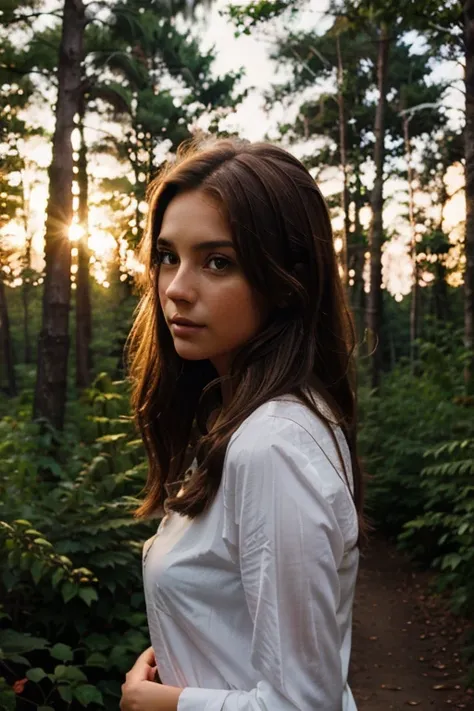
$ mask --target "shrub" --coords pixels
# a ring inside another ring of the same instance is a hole
[[[0,507],[0,556],[2,572],[0,592],[4,605],[0,622],[0,675],[4,676],[0,690],[0,708],[31,708],[31,702],[44,711],[48,708],[60,709],[95,708],[117,709],[123,675],[149,643],[141,576],[141,550],[143,542],[157,525],[139,522],[131,515],[145,476],[145,456],[128,415],[128,392],[126,383],[112,381],[101,374],[76,409],[74,423],[62,437],[36,424],[11,416],[0,422],[3,436],[0,452],[0,491],[6,504]],[[59,450],[54,458],[50,455],[54,438]]]

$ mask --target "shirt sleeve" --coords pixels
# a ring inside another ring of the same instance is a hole
[[[177,711],[341,711],[344,688],[340,652],[341,641],[337,616],[340,595],[338,569],[344,553],[344,538],[329,499],[324,493],[324,467],[333,466],[325,456],[311,463],[297,445],[302,435],[297,431],[292,441],[290,430],[283,439],[278,433],[252,438],[245,447],[229,445],[225,468],[225,539],[231,553],[240,566],[243,588],[253,627],[251,662],[261,679],[251,691],[185,688],[180,697]]]

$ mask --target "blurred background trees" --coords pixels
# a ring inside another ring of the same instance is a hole
[[[140,546],[157,524],[135,524],[130,514],[145,477],[145,456],[130,421],[123,348],[138,298],[135,280],[141,269],[135,253],[146,215],[146,186],[182,141],[196,135],[237,133],[277,141],[300,157],[321,186],[330,207],[341,271],[357,327],[361,446],[369,474],[368,513],[379,531],[394,538],[422,565],[436,567],[440,589],[447,590],[457,613],[472,614],[474,598],[474,369],[473,82],[474,2],[400,0],[285,0],[217,5],[237,37],[250,37],[267,48],[275,78],[264,87],[260,100],[267,113],[261,127],[238,124],[257,77],[234,61],[231,70],[218,71],[225,49],[210,48],[201,37],[219,17],[213,4],[166,0],[0,0],[0,491],[0,553],[2,561],[0,624],[0,706],[7,708],[117,708],[121,675],[147,643],[140,575]],[[24,679],[25,703],[12,685]]]

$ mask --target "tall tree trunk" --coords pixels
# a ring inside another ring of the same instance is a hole
[[[2,279],[0,277],[0,363],[2,366],[0,369],[0,387],[9,395],[14,397],[17,393],[16,381],[15,377],[13,351],[10,332],[8,311],[6,298],[5,287]]]
[[[24,361],[27,365],[32,362],[32,353],[30,331],[30,314],[29,310],[31,290],[32,286],[31,281],[31,251],[32,237],[27,235],[26,239],[25,258],[25,269],[22,287],[23,317],[24,323]]]
[[[464,4],[464,33],[466,57],[465,69],[466,120],[464,133],[465,145],[465,165],[466,185],[465,189],[466,205],[465,248],[466,262],[464,277],[464,314],[465,318],[464,339],[465,346],[470,354],[470,358],[465,367],[465,380],[468,391],[474,392],[474,0],[467,0]]]
[[[46,272],[43,299],[42,327],[38,345],[38,367],[34,405],[34,417],[43,417],[56,427],[62,430],[65,410],[69,343],[69,318],[71,287],[70,273],[71,259],[71,245],[68,233],[72,217],[73,154],[71,135],[74,128],[74,116],[78,113],[81,93],[81,66],[83,55],[83,41],[85,25],[85,8],[82,0],[65,0],[64,6],[62,32],[59,54],[58,81],[58,94],[52,160],[49,172],[49,198],[47,212],[45,243]]]
[[[370,291],[368,297],[366,310],[369,353],[371,357],[371,383],[374,388],[378,387],[380,380],[382,361],[381,328],[382,324],[382,265],[383,223],[383,184],[385,120],[386,86],[387,67],[389,46],[388,28],[384,22],[381,26],[378,44],[377,77],[379,96],[375,119],[375,145],[374,150],[375,178],[371,196],[372,219],[369,234],[370,256]]]
[[[445,324],[451,320],[451,311],[448,297],[447,280],[446,282],[447,271],[444,259],[445,253],[438,253],[434,271],[435,275],[433,286],[434,308],[434,316],[438,323]],[[439,195],[440,213],[438,230],[440,234],[444,234],[443,230],[444,214],[445,208],[449,198],[447,188],[443,178],[441,181],[441,187]]]
[[[83,97],[80,114],[80,123],[81,145],[79,150],[78,169],[79,200],[78,217],[82,232],[78,245],[78,266],[76,284],[76,386],[81,389],[89,386],[91,381],[91,371],[92,361],[90,347],[92,332],[92,325],[90,291],[89,268],[90,256],[88,246],[88,185],[87,162],[87,147],[85,143],[84,130],[85,99]]]
[[[22,204],[23,222],[25,233],[25,251],[23,259],[23,277],[22,292],[23,314],[24,348],[24,361],[27,365],[32,362],[32,354],[30,332],[30,317],[29,310],[32,281],[31,259],[32,239],[29,222],[30,204],[30,194],[26,195],[24,176],[24,172],[22,172],[22,196],[21,194]]]
[[[444,325],[451,320],[451,316],[446,279],[446,268],[444,264],[438,256],[434,271],[435,275],[434,283],[432,288],[434,305],[433,306],[434,314],[433,314],[437,322]]]
[[[340,155],[340,160],[343,177],[342,204],[343,214],[343,244],[340,256],[340,261],[342,269],[342,277],[343,283],[347,288],[348,284],[348,246],[350,225],[349,206],[348,172],[347,161],[347,130],[345,116],[344,89],[344,71],[340,43],[339,33],[336,37],[337,59],[338,64],[337,68],[338,104]]]
[[[360,166],[357,166],[355,175],[354,216],[354,229],[348,251],[350,255],[349,269],[353,271],[351,291],[351,305],[354,315],[356,326],[357,335],[360,342],[364,342],[364,331],[365,295],[363,272],[364,272],[365,256],[366,247],[360,217],[360,212],[363,206],[362,185],[360,177]]]
[[[403,128],[408,185],[409,211],[410,235],[410,254],[413,270],[413,279],[411,291],[410,316],[410,361],[412,373],[415,373],[415,366],[417,355],[416,341],[418,337],[419,317],[419,272],[417,258],[416,226],[414,212],[414,204],[413,173],[409,127],[410,118],[406,113],[403,117]]]

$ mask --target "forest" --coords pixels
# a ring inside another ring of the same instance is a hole
[[[147,218],[147,184],[184,141],[201,135],[234,136],[276,142],[300,157],[322,189],[331,211],[336,250],[356,329],[360,452],[366,474],[366,512],[374,534],[393,542],[418,570],[433,571],[432,594],[444,599],[455,618],[472,621],[474,608],[474,0],[240,0],[0,0],[0,710],[118,709],[122,677],[149,643],[141,576],[141,545],[157,529],[157,519],[145,522],[133,518],[146,477],[146,455],[131,416],[124,348],[140,296],[137,248]],[[464,636],[465,687],[474,686],[474,633]]]

